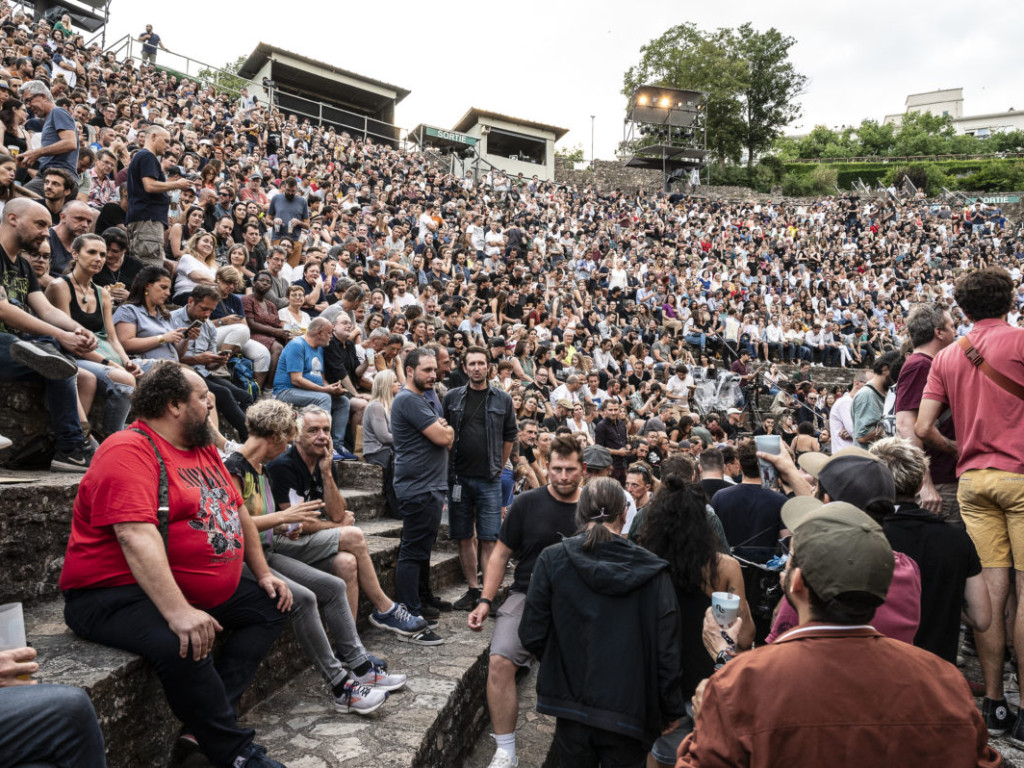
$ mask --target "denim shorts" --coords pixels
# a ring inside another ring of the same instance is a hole
[[[474,535],[474,524],[476,538],[481,541],[496,541],[501,523],[501,504],[502,500],[501,479],[491,480],[480,478],[471,478],[459,476],[453,483],[449,496],[450,500],[449,513],[449,537],[454,540],[472,539]]]

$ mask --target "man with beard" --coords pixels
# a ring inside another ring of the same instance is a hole
[[[902,353],[898,350],[890,350],[876,359],[872,367],[873,376],[857,393],[853,400],[851,411],[854,429],[853,434],[855,445],[866,449],[872,443],[888,435],[884,420],[885,401],[889,390],[897,381],[902,363]]]
[[[853,766],[887,764],[1001,766],[1001,756],[988,746],[988,734],[964,678],[954,666],[927,651],[882,635],[870,625],[877,608],[885,602],[894,568],[893,552],[880,526],[853,504],[799,497],[786,502],[781,519],[793,533],[782,583],[786,599],[798,613],[800,624],[764,647],[736,656],[709,612],[705,620],[704,642],[721,669],[701,683],[694,697],[694,729],[679,748],[677,766],[743,766],[756,764]],[[737,624],[728,633],[736,637]]]
[[[516,567],[509,595],[498,610],[490,650],[487,684],[487,701],[498,747],[488,768],[509,768],[517,764],[515,734],[518,706],[515,678],[518,667],[529,667],[532,657],[519,640],[519,627],[534,565],[542,550],[575,533],[575,514],[584,467],[581,445],[570,435],[560,435],[552,441],[548,466],[548,485],[517,495],[502,524],[496,544],[486,567],[481,597],[468,619],[469,629],[480,631],[491,611],[492,601],[496,598],[510,559],[515,558]]]
[[[625,484],[626,474],[625,470],[629,461],[635,454],[635,450],[628,445],[626,422],[620,418],[620,407],[618,402],[609,400],[605,402],[602,410],[604,417],[595,427],[595,444],[607,448],[612,457],[612,469],[611,476],[622,484]]]
[[[310,213],[306,199],[297,195],[298,184],[296,178],[292,176],[285,178],[281,193],[271,199],[268,209],[268,217],[272,220],[274,228],[271,237],[274,244],[286,237],[295,239],[299,234],[299,230],[309,226]]]
[[[406,384],[397,394],[391,408],[392,432],[395,451],[394,486],[403,522],[403,527],[395,578],[397,599],[415,616],[422,616],[435,625],[439,608],[421,601],[421,582],[429,584],[430,554],[439,529],[448,485],[447,478],[448,452],[454,442],[454,431],[437,412],[425,394],[434,388],[437,376],[437,360],[430,349],[416,348],[408,353],[405,359]],[[408,642],[423,645],[439,645],[444,641],[428,628],[408,638]]]
[[[201,376],[180,364],[162,361],[138,382],[132,399],[137,422],[106,440],[98,452],[101,458],[84,477],[75,501],[72,528],[60,583],[65,596],[65,620],[75,633],[86,639],[136,653],[154,665],[173,713],[184,723],[184,731],[216,766],[277,767],[254,741],[254,730],[238,725],[238,702],[255,674],[258,663],[280,633],[292,599],[287,586],[270,572],[260,546],[260,537],[213,444],[208,389]],[[230,630],[215,665],[211,652],[216,635],[225,628]],[[254,577],[243,579],[243,559]]]
[[[96,349],[97,341],[94,335],[47,300],[29,263],[18,254],[23,251],[36,252],[46,238],[51,218],[43,206],[26,198],[17,198],[8,202],[4,207],[0,224],[0,380],[27,381],[42,379],[46,404],[55,438],[55,449],[50,471],[85,472],[92,456],[86,445],[78,416],[76,382],[77,365],[61,353],[60,348],[78,357]]]

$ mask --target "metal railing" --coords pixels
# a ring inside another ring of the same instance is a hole
[[[282,112],[306,118],[317,123],[332,125],[342,130],[361,135],[364,140],[368,137],[399,143],[406,141],[409,133],[406,129],[319,101],[279,90],[239,76],[234,73],[174,51],[160,49],[158,54],[156,66],[180,77],[186,77],[206,85],[213,84],[217,89],[235,97],[240,96],[240,90],[225,83],[222,78],[231,78],[242,82],[251,95],[263,94],[264,98],[257,100]],[[141,61],[141,42],[129,35],[125,35],[107,47],[105,52],[113,51],[119,59]]]
[[[912,162],[963,161],[989,159],[1024,159],[1024,152],[995,152],[997,153],[965,154],[917,155],[913,156],[875,156],[820,158],[798,158],[786,160],[787,163],[816,164],[830,164],[879,163],[886,164],[904,162]]]

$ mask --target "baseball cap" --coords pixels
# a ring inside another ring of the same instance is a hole
[[[566,398],[561,398],[556,401],[556,405],[564,408],[568,410],[572,410],[573,406],[572,401]]]
[[[726,413],[727,416],[732,415],[742,414],[742,411],[738,409],[734,408],[729,408]]]
[[[894,570],[894,555],[881,527],[864,512],[848,502],[832,502],[827,505],[812,497],[802,496],[787,501],[780,510],[783,523],[793,533],[792,548],[797,563],[814,592],[825,601],[849,592],[865,592],[885,601]]]
[[[583,456],[583,460],[589,469],[603,469],[612,466],[612,457],[608,449],[604,446],[592,445],[584,448]]]
[[[878,501],[895,502],[895,486],[892,474],[888,467],[870,452],[855,446],[842,449],[830,457],[818,452],[811,452],[801,455],[797,463],[800,467],[816,478],[832,500],[850,503],[860,509],[866,509]]]

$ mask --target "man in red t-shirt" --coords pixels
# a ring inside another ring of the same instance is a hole
[[[176,363],[158,363],[138,382],[132,404],[139,421],[104,441],[79,487],[60,585],[65,595],[65,618],[70,629],[86,639],[137,653],[155,666],[172,710],[209,759],[217,766],[276,766],[253,741],[254,732],[237,724],[238,700],[251,681],[258,664],[283,627],[292,598],[287,586],[269,571],[256,530],[213,444],[207,384],[194,371]],[[216,635],[224,627],[232,630],[215,665],[210,652]],[[165,542],[157,509],[168,508]],[[243,579],[243,560],[252,571]]]
[[[951,523],[961,523],[957,494],[956,460],[954,456],[923,445],[914,432],[921,401],[934,357],[954,341],[956,335],[951,314],[938,304],[927,303],[915,305],[907,318],[907,331],[914,346],[912,354],[907,357],[900,371],[896,390],[895,411],[895,425],[898,436],[924,448],[931,465],[925,472],[920,492],[920,506]],[[946,409],[939,420],[938,429],[946,438],[955,439],[955,430],[950,410]]]

